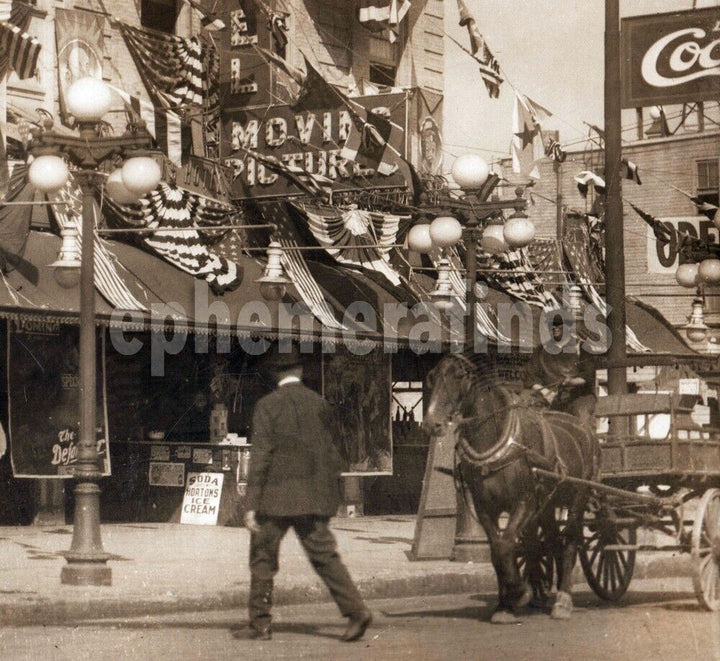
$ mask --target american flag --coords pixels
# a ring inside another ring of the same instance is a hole
[[[356,162],[368,168],[372,168],[380,174],[388,176],[394,173],[398,168],[396,161],[401,156],[404,140],[404,129],[388,118],[376,112],[367,110],[358,104],[353,103],[348,105],[351,117],[351,125],[349,133],[340,153],[341,158]]]
[[[141,76],[151,96],[162,107],[179,110],[188,105],[210,108],[218,105],[218,92],[217,81],[209,75],[208,68],[209,50],[215,50],[211,44],[202,41],[197,37],[184,38],[159,31],[131,26],[123,23],[118,23],[126,43]]]
[[[93,238],[94,244],[94,283],[97,290],[117,309],[146,311],[147,307],[134,296],[118,273],[117,268],[118,260],[108,249],[103,241],[96,234]],[[82,194],[80,189],[71,178],[65,186],[48,198],[53,202],[63,202],[68,204],[54,204],[51,208],[60,229],[69,227],[77,229],[78,235],[78,253],[82,239]],[[97,223],[98,211],[97,206],[93,203],[93,212]]]
[[[527,247],[529,259],[536,272],[546,274],[545,279],[556,283],[560,285],[567,283],[568,279],[564,267],[561,242],[553,239],[534,239]]]
[[[339,262],[353,264],[381,273],[395,286],[399,285],[401,280],[399,275],[390,264],[387,255],[389,248],[382,249],[382,245],[390,246],[395,242],[401,218],[393,214],[374,212],[353,208],[343,210],[335,207],[298,204],[296,206],[307,220],[309,229],[320,245]]]
[[[2,72],[8,67],[12,68],[20,79],[26,79],[34,76],[42,47],[38,39],[28,34],[20,27],[11,23],[0,22],[0,63],[3,67]]]
[[[545,155],[549,157],[552,160],[558,163],[562,163],[567,159],[567,153],[563,149],[560,143],[554,139],[550,139],[548,143],[545,148]]]
[[[389,31],[388,37],[390,42],[394,43],[399,36],[398,27],[410,8],[411,4],[408,0],[366,0],[360,0],[358,12],[358,20],[365,28],[373,32],[380,32],[386,29]]]
[[[509,250],[496,254],[487,253],[478,245],[478,259],[487,263],[490,269],[486,274],[486,279],[512,296],[527,303],[549,311],[561,307],[553,294],[545,288],[544,284],[532,265],[527,248]]]
[[[596,287],[604,280],[604,274],[598,272],[598,265],[593,261],[589,250],[590,242],[590,236],[587,219],[580,215],[576,215],[571,218],[566,218],[563,246],[565,255],[569,263],[575,279],[581,286],[585,294],[597,311],[607,318],[608,312],[607,305]],[[634,351],[643,352],[650,351],[647,347],[641,343],[631,328],[626,325],[626,345]]]
[[[488,93],[491,98],[496,98],[499,96],[500,86],[503,81],[500,75],[500,65],[490,50],[484,38],[478,28],[475,20],[468,10],[463,0],[457,0],[460,17],[459,25],[467,27],[470,40],[472,54],[480,65],[480,71]]]
[[[108,195],[104,196],[106,216],[117,226],[147,227],[158,231],[141,235],[141,243],[175,266],[197,277],[203,277],[216,295],[234,290],[241,284],[243,272],[239,265],[219,255],[212,250],[215,232],[203,232],[203,227],[209,227],[230,224],[236,211],[234,207],[162,182],[156,189],[141,198],[137,204],[125,206],[115,203]]]
[[[628,202],[633,209],[651,228],[655,236],[661,244],[666,244],[670,242],[676,233],[675,229],[670,226],[670,227],[650,214],[644,211],[632,203]]]
[[[302,245],[292,221],[288,214],[288,210],[284,201],[273,201],[262,204],[262,213],[266,222],[274,224],[277,229],[273,232],[273,237],[280,242],[282,246],[289,249],[283,250],[282,263],[296,290],[316,318],[326,327],[339,330],[343,329],[344,325],[337,320],[321,289],[309,269],[301,250],[293,249]]]

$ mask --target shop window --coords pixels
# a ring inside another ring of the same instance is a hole
[[[174,33],[176,20],[178,15],[178,4],[177,0],[141,0],[141,25],[144,27],[157,30],[168,33]]]
[[[697,196],[701,202],[706,202],[718,206],[720,205],[720,178],[719,163],[718,159],[710,159],[706,160],[697,161]]]
[[[392,87],[395,85],[396,71],[396,67],[378,64],[370,64],[369,69],[369,82],[381,86]]]
[[[419,431],[423,416],[423,383],[419,381],[398,381],[392,383],[392,403],[393,437],[395,442],[412,441]]]

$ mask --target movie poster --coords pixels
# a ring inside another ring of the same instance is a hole
[[[391,393],[390,356],[377,351],[364,355],[355,355],[339,345],[334,354],[323,354],[323,395],[331,403],[336,414],[338,450],[343,458],[343,474],[367,475],[392,474]]]
[[[32,477],[65,478],[72,477],[73,466],[77,461],[77,446],[79,435],[79,327],[39,318],[21,320],[9,323],[8,342],[8,386],[9,430],[12,468],[15,477]],[[97,344],[97,393],[96,432],[98,455],[103,475],[110,475],[104,380],[104,342],[100,332]]]

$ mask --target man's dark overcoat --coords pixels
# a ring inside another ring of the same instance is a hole
[[[298,382],[283,385],[259,400],[255,407],[251,432],[252,454],[248,484],[246,507],[261,514],[279,517],[289,517],[306,515],[335,516],[340,500],[339,482],[340,474],[340,458],[333,441],[332,413],[329,404],[317,393]]]

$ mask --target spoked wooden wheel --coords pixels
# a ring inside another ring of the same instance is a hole
[[[517,557],[518,569],[522,577],[531,587],[533,594],[532,603],[537,606],[542,605],[548,602],[553,585],[554,571],[554,557],[552,545],[548,541],[545,533],[541,528],[537,528],[531,533],[526,533],[522,538],[518,547]]]
[[[691,554],[693,565],[693,583],[697,599],[704,608],[711,611],[720,611],[720,489],[714,488],[705,492],[699,503],[693,527]]]
[[[584,574],[593,592],[600,598],[611,601],[615,601],[621,598],[629,586],[635,566],[636,550],[611,547],[635,545],[637,540],[637,532],[635,527],[618,525],[613,519],[611,510],[603,508],[596,512],[586,512],[584,531],[584,538],[579,548],[579,555]]]

